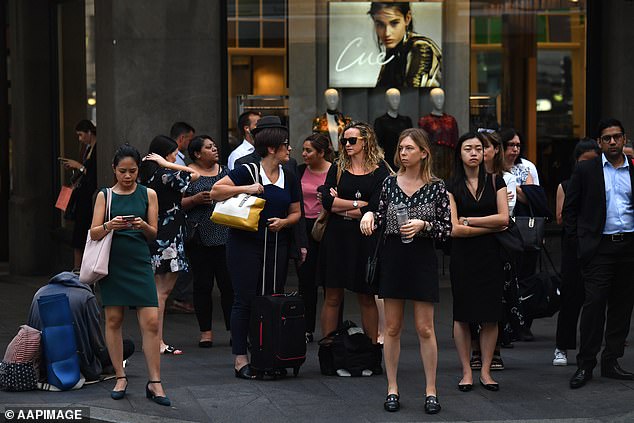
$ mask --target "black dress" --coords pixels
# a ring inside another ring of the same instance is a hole
[[[149,180],[147,186],[155,190],[158,198],[158,229],[156,239],[150,243],[151,259],[155,274],[162,274],[170,272],[188,271],[188,262],[185,254],[184,243],[187,231],[186,224],[186,216],[181,207],[181,201],[191,179],[191,174],[188,172],[176,171],[160,167]]]
[[[320,276],[324,287],[331,288],[346,288],[356,293],[374,294],[365,280],[365,270],[368,258],[374,248],[375,237],[368,238],[360,232],[360,219],[348,218],[332,213],[329,218],[320,247],[319,268]],[[378,168],[366,175],[354,175],[344,170],[337,185],[337,164],[331,166],[326,178],[326,182],[319,190],[322,194],[322,204],[326,210],[331,210],[333,199],[328,192],[331,187],[337,187],[338,197],[342,199],[364,201],[369,202],[368,206],[360,208],[362,213],[377,210],[383,181],[389,174],[389,170],[382,161]]]
[[[452,245],[450,269],[453,300],[453,317],[455,321],[476,323],[489,322],[498,322],[502,317],[502,304],[504,280],[504,269],[499,244],[493,233],[479,236],[467,238],[452,238]],[[457,186],[452,186],[450,191],[455,197],[458,217],[480,217],[497,214],[497,204],[496,193],[491,180],[492,176],[488,174],[486,179],[485,186],[479,201],[474,198],[463,181]],[[495,185],[498,190],[506,187],[503,177],[497,176]]]
[[[396,176],[389,176],[383,184],[379,206],[376,216],[378,227],[387,224],[385,231],[385,244],[381,246],[379,261],[379,296],[383,298],[401,299],[430,302],[439,302],[439,295],[438,265],[433,240],[446,240],[451,235],[451,217],[448,197],[444,182],[440,180],[433,181],[423,186],[409,198],[398,185]],[[405,204],[408,208],[409,219],[420,219],[431,223],[431,230],[418,232],[411,243],[405,243],[401,241],[400,229],[396,216],[396,209],[399,204]]]

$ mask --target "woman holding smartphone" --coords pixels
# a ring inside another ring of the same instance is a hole
[[[163,406],[171,406],[170,401],[165,395],[160,378],[160,367],[157,296],[150,259],[150,253],[147,243],[155,238],[157,232],[158,202],[156,192],[136,183],[140,161],[140,153],[133,147],[127,144],[120,147],[113,158],[112,166],[117,183],[111,188],[110,220],[106,220],[106,189],[99,192],[96,199],[90,235],[93,240],[100,240],[113,230],[109,262],[109,274],[99,282],[105,314],[106,342],[109,355],[116,374],[116,384],[110,394],[112,399],[119,400],[125,397],[128,384],[128,380],[123,367],[123,352],[122,327],[125,306],[135,307],[137,316],[143,339],[143,347],[149,378],[145,389],[147,398]]]

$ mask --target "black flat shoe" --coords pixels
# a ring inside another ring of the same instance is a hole
[[[212,348],[213,346],[213,341],[207,340],[201,340],[200,342],[199,340],[198,346],[201,348]]]
[[[592,370],[577,369],[570,381],[570,389],[577,389],[583,387],[588,381],[592,379]]]
[[[125,397],[128,383],[127,382],[127,376],[123,376],[119,377],[116,377],[117,380],[121,379],[125,379],[126,381],[126,385],[124,389],[120,391],[111,390],[111,398],[114,400],[120,400],[124,398]]]
[[[424,410],[426,414],[437,414],[441,409],[441,407],[436,396],[432,395],[430,395],[426,397]]]
[[[148,381],[146,385],[146,397],[156,403],[163,406],[170,406],[171,402],[168,397],[164,396],[158,396],[152,392],[149,388],[150,383],[151,384],[157,384],[162,382],[160,381]]]
[[[384,409],[389,412],[395,412],[399,410],[400,408],[399,395],[397,394],[388,394],[384,403]]]
[[[499,391],[499,384],[497,383],[491,383],[487,384],[483,382],[481,378],[479,380],[481,386],[490,391]]]
[[[252,380],[256,378],[257,376],[256,372],[250,367],[250,364],[246,364],[238,370],[234,368],[235,376],[237,378],[245,379],[248,380]]]
[[[459,391],[464,392],[468,392],[472,390],[473,389],[473,385],[471,384],[458,384],[458,387]]]

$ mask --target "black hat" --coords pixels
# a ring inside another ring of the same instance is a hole
[[[255,136],[260,130],[270,128],[279,128],[283,129],[288,130],[286,126],[282,124],[281,120],[278,116],[271,115],[265,116],[259,119],[257,123],[255,128],[250,132]]]

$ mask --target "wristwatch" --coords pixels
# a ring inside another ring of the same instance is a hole
[[[86,170],[84,166],[82,165],[79,169],[79,170],[81,173],[85,173],[85,169]]]
[[[464,218],[462,223],[463,223],[464,226],[469,226],[469,222],[467,218]]]
[[[356,200],[354,200],[352,204],[355,209],[358,208],[358,201]]]

